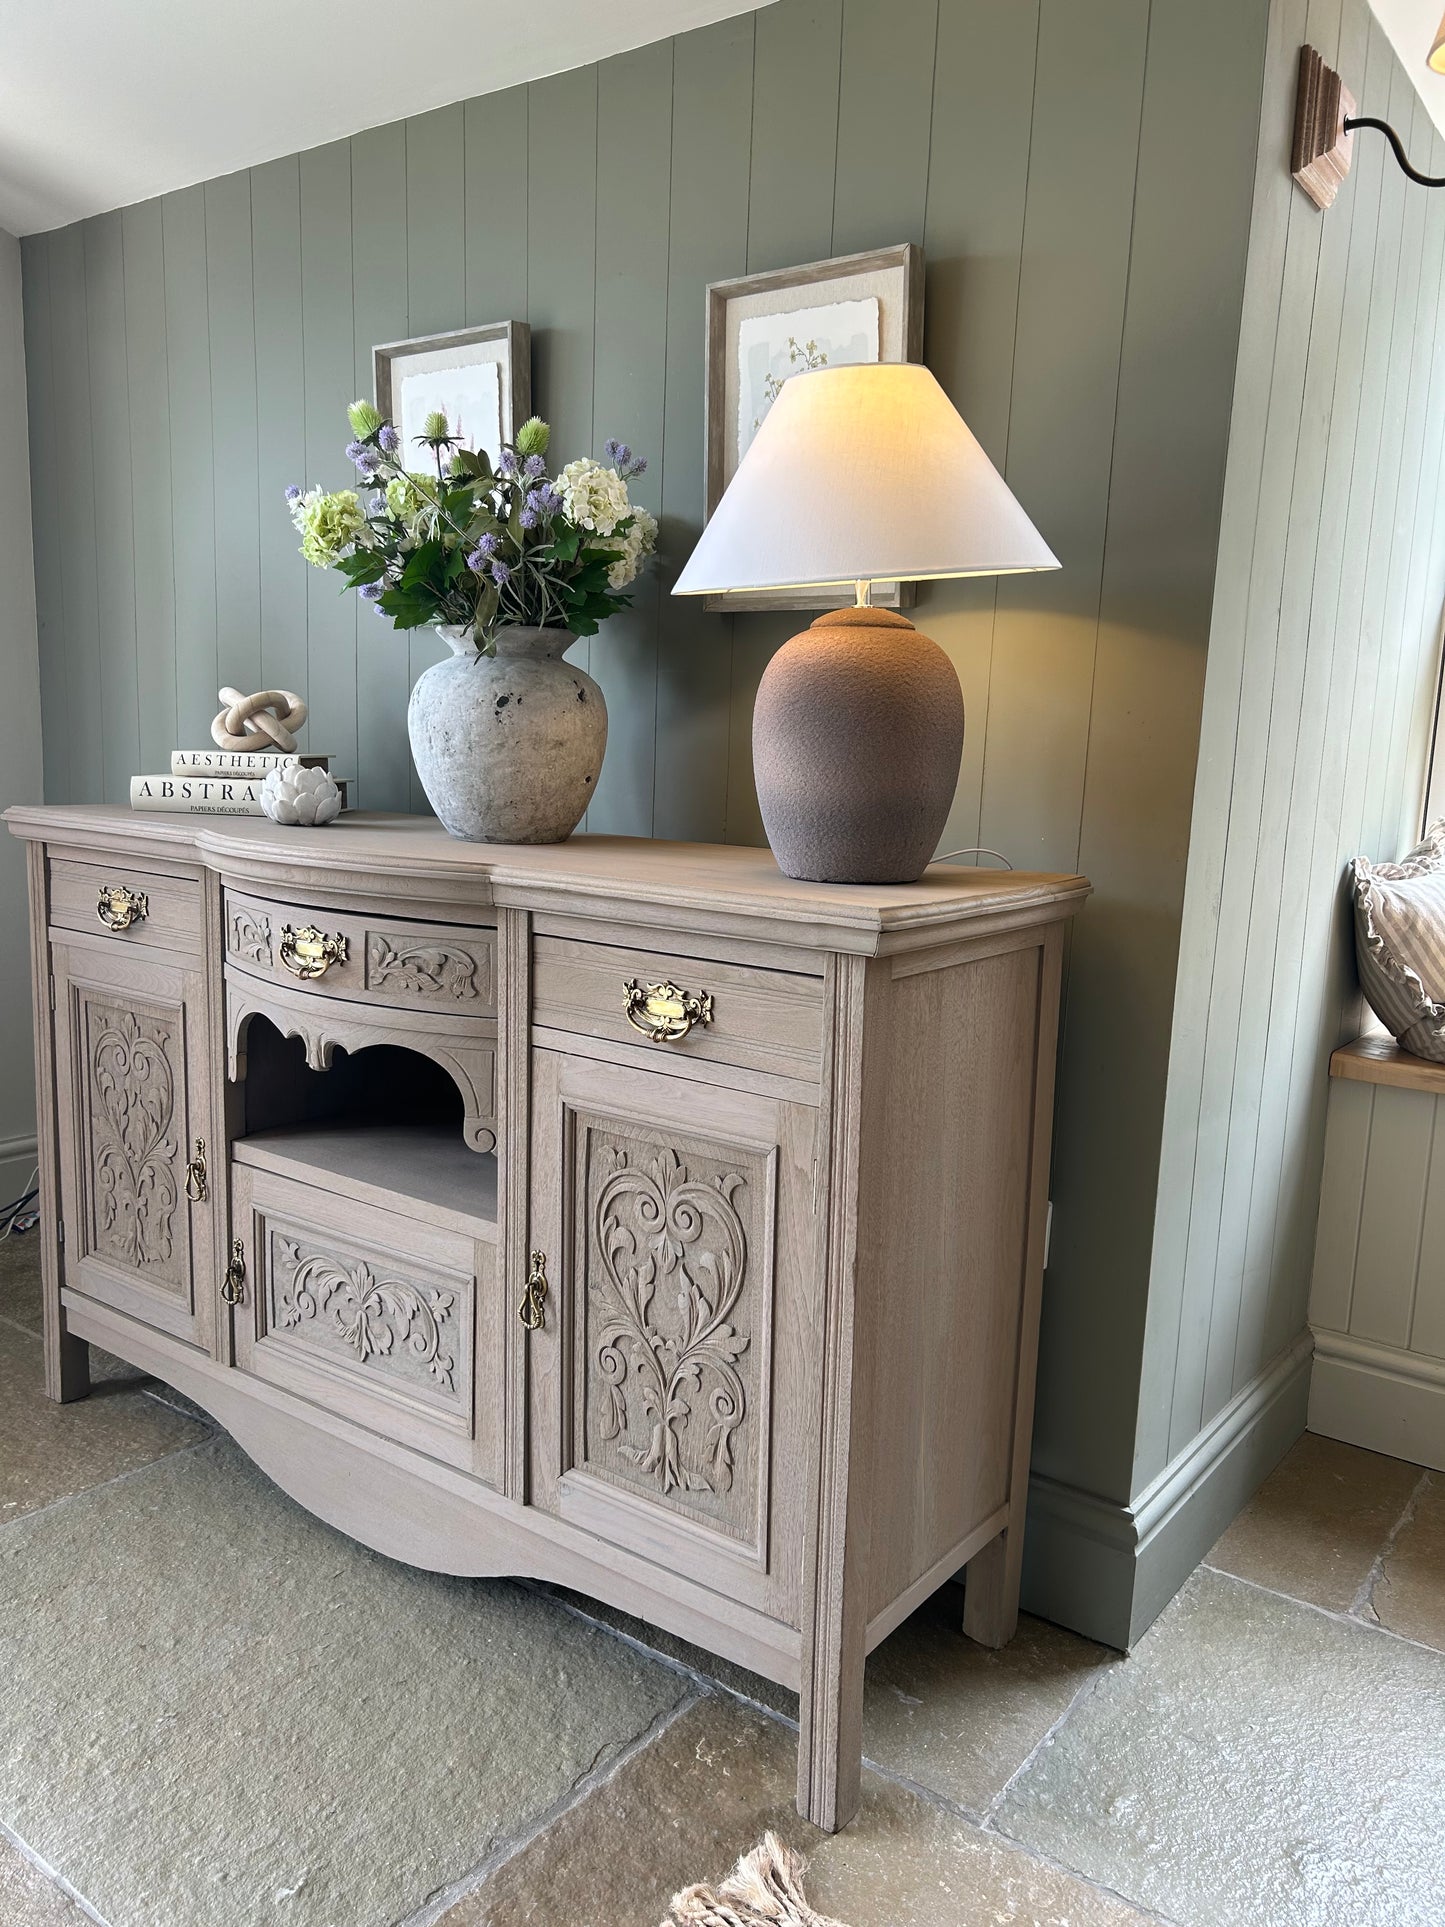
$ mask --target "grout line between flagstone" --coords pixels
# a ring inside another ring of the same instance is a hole
[[[181,1446],[97,1483],[63,1495],[41,1506],[17,1512],[11,1517],[0,1520],[0,1531],[19,1524],[45,1518],[50,1513],[130,1480],[143,1477],[156,1467],[167,1464],[174,1459],[194,1454],[217,1442],[217,1434],[211,1433],[187,1446]]]
[[[0,1837],[9,1842],[20,1855],[98,1927],[111,1927],[103,1915],[59,1872],[6,1823],[0,1819]]]
[[[1105,1663],[1093,1675],[1082,1682],[1065,1707],[989,1802],[980,1821],[981,1826],[989,1831],[997,1831],[994,1823],[1009,1792],[1053,1741],[1073,1714],[1085,1700],[1092,1696],[1112,1673],[1113,1663]]]
[[[656,1715],[644,1730],[604,1765],[595,1764],[575,1780],[566,1792],[516,1834],[503,1841],[463,1876],[426,1900],[421,1907],[399,1920],[394,1927],[430,1927],[455,1905],[484,1885],[492,1875],[550,1830],[556,1822],[581,1805],[595,1792],[612,1781],[631,1761],[650,1748],[684,1714],[700,1703],[702,1696],[695,1692],[683,1694],[675,1704]]]
[[[1207,1571],[1213,1575],[1272,1597],[1324,1618],[1336,1624],[1382,1637],[1426,1654],[1438,1661],[1445,1659],[1445,1649],[1403,1635],[1380,1623],[1356,1616],[1351,1612],[1342,1613],[1220,1568],[1202,1564],[1195,1571]]]
[[[991,1822],[995,1807],[1022,1772],[1111,1669],[1106,1667],[1100,1675],[1082,1684],[1067,1707],[982,1814],[864,1754],[863,1769],[921,1799],[927,1805],[967,1824],[1001,1847],[1053,1869],[1130,1908],[1159,1927],[1177,1927],[1177,1923],[1129,1895],[1052,1856],[1028,1842],[1003,1832]],[[634,1651],[681,1674],[702,1690],[688,1705],[698,1705],[704,1697],[725,1696],[753,1710],[792,1733],[798,1733],[798,1722],[766,1703],[651,1646],[566,1600],[559,1599],[538,1582],[518,1581],[582,1621],[622,1642]],[[398,1923],[396,1927],[430,1927],[431,1915],[414,1917]]]
[[[1400,1515],[1387,1535],[1348,1609],[1348,1616],[1370,1626],[1380,1627],[1380,1622],[1373,1614],[1373,1598],[1376,1587],[1384,1572],[1385,1565],[1401,1534],[1413,1520],[1420,1500],[1431,1483],[1429,1470],[1423,1472],[1411,1492]]]

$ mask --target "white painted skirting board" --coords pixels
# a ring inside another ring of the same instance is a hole
[[[1024,1607],[1124,1651],[1135,1644],[1305,1426],[1312,1339],[1305,1331],[1268,1368],[1243,1388],[1171,1463],[1126,1506],[1043,1476],[1032,1479],[1025,1546]]]
[[[37,1142],[35,1134],[0,1140],[0,1205],[6,1204],[22,1192],[36,1164]]]
[[[1445,1470],[1445,1361],[1341,1333],[1321,1330],[1314,1333],[1315,1359],[1307,1420],[1311,1431],[1438,1470]]]

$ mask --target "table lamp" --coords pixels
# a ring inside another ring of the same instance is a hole
[[[899,613],[869,606],[873,582],[1021,572],[1060,566],[930,371],[919,364],[845,365],[797,374],[784,383],[672,591],[680,595],[855,585],[857,606],[823,614],[776,653],[759,683],[753,719],[753,759],[758,799],[768,840],[783,872],[795,878],[835,882],[912,882],[921,876],[938,845],[957,785],[964,735],[963,694],[949,657]]]

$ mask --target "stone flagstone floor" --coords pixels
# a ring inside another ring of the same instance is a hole
[[[93,1397],[63,1410],[42,1399],[35,1244],[12,1237],[0,1249],[0,1917],[5,1927],[245,1927],[655,1927],[677,1886],[718,1876],[771,1825],[807,1855],[813,1904],[855,1927],[1441,1927],[1445,1889],[1445,1478],[1314,1437],[1301,1441],[1128,1661],[1035,1620],[999,1655],[961,1638],[959,1593],[947,1587],[879,1649],[868,1665],[864,1810],[831,1840],[792,1812],[796,1707],[787,1693],[580,1598],[513,1583],[448,1581],[383,1561],[308,1518],[258,1475],[203,1414],[117,1361],[103,1361]]]

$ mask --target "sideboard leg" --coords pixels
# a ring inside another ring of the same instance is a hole
[[[854,1659],[834,1670],[815,1663],[811,1679],[805,1676],[801,1701],[797,1804],[800,1815],[824,1831],[835,1832],[848,1824],[858,1810],[861,1792],[863,1658],[861,1650]]]
[[[1022,1534],[1005,1530],[983,1547],[966,1566],[963,1630],[966,1636],[987,1647],[1000,1648],[1013,1637],[1018,1624],[1022,1544]]]
[[[45,1390],[48,1397],[57,1402],[72,1402],[87,1396],[91,1389],[89,1347],[87,1341],[74,1336],[63,1329],[59,1307],[52,1316],[47,1306],[45,1337]]]

